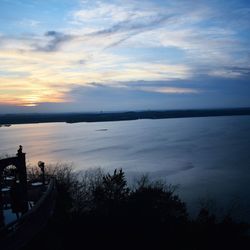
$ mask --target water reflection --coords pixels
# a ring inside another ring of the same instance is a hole
[[[153,178],[162,178],[174,184],[180,184],[179,194],[187,201],[193,204],[198,201],[200,197],[214,197],[221,202],[226,203],[236,200],[242,204],[244,203],[245,214],[250,212],[246,210],[250,207],[250,196],[248,185],[250,181],[250,157],[249,153],[250,143],[250,117],[222,117],[146,120],[116,122],[65,124],[61,123],[47,124],[21,125],[0,128],[0,135],[1,141],[0,150],[1,154],[13,152],[17,144],[24,144],[28,153],[27,157],[30,164],[36,164],[40,159],[48,163],[73,162],[77,169],[86,169],[92,167],[101,167],[111,171],[117,168],[123,168],[131,179],[138,174],[149,172]]]

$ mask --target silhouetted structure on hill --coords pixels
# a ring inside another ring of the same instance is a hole
[[[22,214],[28,211],[27,185],[27,177],[26,164],[25,153],[22,152],[22,146],[20,145],[16,155],[15,157],[11,157],[3,159],[0,160],[0,201],[1,207],[3,204],[3,199],[2,194],[4,182],[4,172],[6,168],[10,166],[14,166],[15,168],[15,178],[11,186],[11,190],[12,204],[12,209],[13,207],[15,213],[21,212]],[[2,220],[3,220],[3,216],[2,207],[0,209],[1,210],[1,214]],[[3,221],[0,223],[1,224],[3,224]]]

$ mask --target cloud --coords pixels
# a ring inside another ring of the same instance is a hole
[[[161,107],[167,108],[171,106],[173,107],[173,103],[174,101],[173,96],[179,96],[179,101],[183,104],[181,100],[182,96],[187,96],[200,93],[194,89],[188,87],[184,88],[171,86],[171,84],[166,85],[166,83],[161,82],[162,86],[157,88],[153,87],[147,87],[146,84],[148,83],[144,83],[145,87],[133,86],[132,82],[125,85],[111,85],[107,84],[91,83],[85,86],[72,86],[71,90],[66,93],[67,99],[72,100],[68,107],[73,106],[75,107],[78,106],[78,109],[95,111],[102,110],[127,110],[150,109],[158,109]],[[173,85],[176,83],[172,83]]]
[[[26,26],[33,28],[37,28],[41,23],[40,21],[32,19],[22,19],[22,20],[17,22],[17,25],[23,26],[24,27],[28,27]]]
[[[187,85],[189,84],[184,84],[177,80],[178,81],[172,81],[168,82],[164,81],[152,82],[125,82],[127,83],[121,82],[117,82],[116,84],[102,83],[89,83],[84,86],[72,86],[74,87],[70,90],[70,94],[75,93],[77,96],[81,90],[85,91],[86,89],[91,88],[102,90],[114,89],[115,90],[133,91],[148,92],[166,94],[196,94],[201,93],[201,90],[189,86],[183,87],[183,85]]]
[[[140,89],[144,91],[146,91],[159,93],[170,94],[196,94],[200,93],[200,91],[196,89],[188,88],[172,87],[144,87]]]
[[[250,105],[249,95],[250,91],[250,87],[247,80],[230,79],[212,78],[203,78],[195,81],[175,80],[170,82],[160,81],[144,81],[121,83],[114,85],[107,83],[90,83],[83,85],[69,85],[67,91],[61,92],[62,98],[59,102],[49,103],[45,98],[42,102],[38,102],[36,106],[32,106],[32,103],[26,103],[26,107],[15,107],[15,103],[8,103],[9,105],[0,104],[0,113],[13,112],[71,112],[104,111],[144,110],[153,109],[175,109],[198,108],[215,108],[238,107],[245,107]],[[181,93],[183,88],[186,90],[196,90],[198,93]],[[162,93],[153,90],[157,87],[159,89],[166,89],[169,91]],[[60,84],[55,88],[60,89]],[[152,89],[145,91],[145,88]],[[4,93],[0,92],[0,97]],[[51,96],[52,98],[55,94],[54,92]],[[36,94],[41,92],[35,91]]]
[[[183,51],[185,55],[185,60],[188,65],[194,69],[195,74],[205,74],[209,75],[218,74],[222,77],[246,77],[243,71],[233,70],[237,67],[243,67],[249,64],[249,56],[250,49],[248,43],[243,43],[242,37],[240,32],[250,28],[249,21],[247,16],[248,8],[240,7],[234,3],[230,5],[216,4],[212,1],[210,4],[199,1],[194,4],[189,4],[185,1],[180,1],[173,3],[153,2],[145,1],[143,7],[139,1],[128,2],[121,4],[115,1],[112,4],[105,2],[93,2],[89,6],[89,2],[84,2],[83,9],[75,12],[73,16],[79,23],[87,25],[91,22],[91,27],[96,30],[85,35],[92,39],[102,39],[104,47],[110,49],[117,46],[122,50],[124,48],[152,48],[156,47],[167,48],[175,47]],[[228,71],[229,66],[232,70]],[[231,72],[226,75],[225,72]],[[234,7],[232,10],[229,6]]]
[[[219,77],[228,79],[233,78],[237,79],[242,78],[249,78],[250,74],[250,66],[233,66],[237,64],[232,64],[232,66],[226,66],[222,68],[212,68],[208,73],[209,76]]]
[[[168,82],[160,81],[155,83],[156,86],[160,86],[161,88],[168,87],[178,88],[195,89],[199,91],[199,93],[161,93],[142,90],[148,85],[154,87],[154,82],[128,82],[126,87],[109,86],[108,84],[89,83],[88,85],[82,86],[72,85],[68,91],[64,93],[64,97],[69,101],[66,103],[45,103],[45,102],[38,104],[36,108],[32,107],[33,112],[40,112],[44,111],[49,112],[67,112],[102,111],[134,110],[161,109],[175,109],[198,108],[206,108],[245,107],[250,105],[249,100],[249,87],[246,82],[232,79],[230,81],[219,78],[212,78],[205,81],[201,78],[200,82],[192,83],[177,80],[172,82]],[[227,89],[225,92],[225,86]],[[201,81],[203,85],[200,84]]]
[[[61,45],[73,39],[74,38],[70,35],[59,32],[53,31],[47,31],[44,36],[48,39],[46,44],[41,46],[42,45],[34,45],[37,51],[51,52],[56,51],[60,48]]]
[[[208,82],[212,85],[212,79],[216,79],[216,84],[220,85],[219,81],[243,80],[249,83],[250,60],[249,34],[250,30],[249,15],[249,5],[235,1],[220,2],[214,1],[142,1],[115,1],[81,1],[80,6],[76,6],[68,12],[58,4],[58,12],[51,9],[50,15],[54,11],[55,16],[47,21],[41,17],[45,12],[44,6],[37,2],[31,16],[22,13],[14,17],[18,28],[12,30],[13,26],[5,26],[0,36],[0,93],[1,101],[6,103],[33,104],[48,102],[72,101],[74,96],[66,95],[75,85],[104,91],[109,97],[109,92],[103,86],[109,87],[111,92],[120,94],[121,90],[127,93],[136,93],[141,96],[180,96],[200,96],[204,90],[204,86]],[[55,25],[59,12],[65,14],[61,24]],[[22,22],[27,24],[27,28],[22,27],[22,32],[18,32]],[[40,29],[31,29],[32,25],[38,25]],[[42,25],[35,22],[36,18],[42,21]],[[223,85],[225,94],[228,86]],[[190,82],[194,83],[191,87]],[[88,84],[92,82],[97,84]]]
[[[105,1],[102,2],[98,1],[87,2],[83,3],[82,8],[72,13],[73,20],[78,24],[89,23],[94,23],[99,25],[99,27],[103,27],[103,25],[114,23],[118,23],[123,22],[127,20],[135,20],[139,18],[143,18],[148,17],[155,15],[154,9],[146,7],[147,3],[145,1],[144,5],[138,5],[137,1],[132,2],[130,1],[120,3],[116,1],[112,3]]]
[[[169,16],[152,16],[154,17],[144,18],[142,19],[144,20],[136,20],[138,21],[132,20],[127,20],[118,23],[109,28],[97,31],[89,35],[91,35],[95,36],[108,35],[114,34],[120,32],[127,32],[136,31],[137,35],[139,33],[137,32],[142,32],[145,30],[149,30],[162,23],[169,19]]]

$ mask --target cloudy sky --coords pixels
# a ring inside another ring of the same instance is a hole
[[[250,106],[250,2],[246,0],[117,0],[98,1],[91,0],[0,0],[0,113],[19,112],[109,111],[122,110],[165,109],[231,107],[243,107]]]

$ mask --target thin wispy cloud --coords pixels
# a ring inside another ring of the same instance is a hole
[[[140,90],[151,92],[161,93],[172,94],[198,94],[199,92],[198,90],[189,88],[185,88],[171,87],[145,87]]]
[[[44,46],[34,45],[38,51],[51,52],[56,51],[60,49],[60,45],[61,45],[64,43],[73,39],[73,37],[69,35],[54,31],[47,31],[44,36],[49,39],[48,40],[47,42]]]

